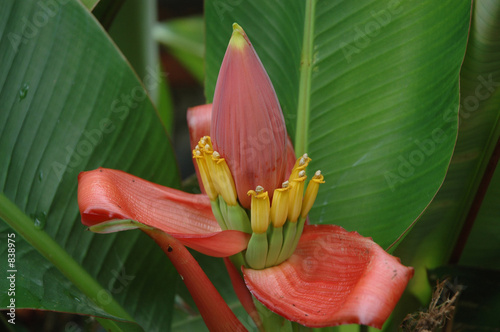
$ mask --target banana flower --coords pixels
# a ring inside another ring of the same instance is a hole
[[[284,118],[272,84],[250,41],[241,27],[234,23],[232,36],[219,74],[213,103],[189,109],[188,118],[194,160],[202,194],[191,194],[152,183],[121,171],[102,168],[81,173],[79,177],[78,200],[83,223],[93,231],[103,233],[139,228],[152,237],[172,260],[177,258],[170,251],[179,243],[208,255],[233,258],[225,261],[234,284],[238,284],[238,277],[245,282],[237,293],[248,312],[254,315],[252,296],[273,312],[291,321],[310,327],[322,327],[356,323],[380,328],[391,313],[413,274],[413,268],[405,266],[370,239],[333,225],[310,225],[306,220],[324,178],[320,171],[315,171],[307,184],[307,168],[312,159],[306,154],[295,160],[292,144],[287,135]],[[199,308],[210,329],[237,330],[242,328],[234,317],[229,320],[235,324],[228,327],[219,327],[214,305]],[[204,287],[197,287],[193,299],[203,297]],[[193,279],[190,283],[206,283],[210,281]]]

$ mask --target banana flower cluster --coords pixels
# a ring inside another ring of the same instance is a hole
[[[188,109],[188,124],[191,134],[192,153],[202,194],[191,194],[158,185],[120,171],[102,168],[81,173],[79,177],[78,200],[83,223],[95,232],[106,233],[138,228],[150,235],[162,248],[180,272],[200,268],[186,250],[186,246],[211,256],[224,257],[235,289],[243,305],[259,325],[252,299],[256,299],[271,311],[291,321],[310,327],[321,327],[356,323],[380,328],[392,311],[413,274],[413,269],[405,266],[370,239],[333,225],[311,225],[308,221],[308,214],[325,179],[320,170],[308,173],[308,166],[313,163],[307,153],[296,159],[276,93],[262,64],[247,36],[239,25],[233,24],[233,32],[219,74],[213,103]],[[241,330],[242,325],[218,296],[206,277],[190,277],[186,282],[209,328],[216,330]]]

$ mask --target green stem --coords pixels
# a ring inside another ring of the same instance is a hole
[[[304,326],[298,323],[294,322],[292,322],[292,331],[295,332],[312,332],[313,330],[312,328]]]
[[[45,232],[36,228],[33,221],[2,193],[0,193],[0,218],[2,219],[57,268],[65,276],[89,298],[93,300],[97,305],[110,314],[119,318],[134,322],[134,320],[112,297],[110,303],[106,303],[94,300],[99,298],[98,294],[109,293],[80,265],[56,242]],[[116,322],[104,319],[99,322],[106,328],[107,326],[112,327],[116,330]]]
[[[293,252],[292,250],[296,236],[297,226],[297,222],[293,223],[288,220],[285,224],[283,231],[283,243],[282,248],[277,261],[276,264],[280,264],[289,258]]]
[[[275,228],[274,226],[270,225],[268,231],[269,241],[268,239],[269,245],[269,249],[266,261],[266,267],[271,267],[275,265],[278,259],[283,243],[283,227],[279,227]]]
[[[306,0],[304,29],[302,49],[300,68],[300,75],[297,116],[297,121],[295,143],[295,152],[297,157],[302,155],[307,152],[308,144],[309,117],[310,109],[311,79],[312,74],[313,56],[314,23],[314,19],[316,0]]]
[[[232,229],[241,231],[250,234],[252,233],[251,224],[248,216],[246,210],[239,205],[229,206],[228,204],[227,209],[228,217],[234,228]]]
[[[257,309],[259,313],[264,327],[264,331],[271,332],[293,332],[292,326],[292,322],[279,315],[274,313],[264,306],[262,303],[255,299],[254,302]]]
[[[261,269],[265,268],[268,250],[268,246],[267,233],[253,233],[249,241],[245,256],[246,261],[250,267],[250,268],[255,269]]]
[[[307,217],[300,217],[297,223],[297,228],[291,252],[292,255],[297,246],[303,231],[305,223]]]
[[[237,269],[240,274],[241,275],[242,275],[241,268],[241,266],[249,267],[245,260],[243,252],[241,252],[229,257],[230,260],[235,267],[239,267]]]
[[[219,195],[216,200],[210,202],[213,214],[222,230],[227,230],[228,228],[225,221],[220,209],[220,207],[219,200],[222,199]]]

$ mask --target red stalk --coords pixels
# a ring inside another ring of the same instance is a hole
[[[234,265],[229,258],[225,257],[224,261],[234,290],[243,307],[255,323],[259,330],[263,332],[263,324],[261,320],[260,316],[254,303],[252,295],[246,286],[242,276],[238,270]]]
[[[170,260],[178,272],[193,298],[202,317],[210,331],[247,331],[228,306],[189,251],[178,241],[168,234],[156,231],[152,231],[146,230],[145,232],[159,245]]]

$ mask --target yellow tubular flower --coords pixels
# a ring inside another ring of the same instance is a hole
[[[319,170],[318,170],[310,181],[307,187],[304,197],[302,205],[301,217],[304,218],[306,217],[312,207],[317,196],[318,191],[320,183],[325,183],[324,177]]]
[[[306,171],[302,170],[297,174],[297,178],[291,179],[290,182],[290,188],[291,186],[289,197],[288,216],[288,220],[293,223],[297,222],[299,216],[301,211],[302,205],[303,196],[304,184],[306,177],[305,172]]]
[[[209,172],[208,166],[202,152],[198,146],[193,150],[193,157],[196,161],[200,174],[201,179],[206,192],[211,201],[215,201],[218,195]]]
[[[208,135],[199,140],[201,141],[198,143],[198,147],[199,146],[204,143],[206,144],[201,148],[199,149],[203,152],[203,156],[205,160],[207,166],[208,172],[212,178],[212,182],[214,186],[216,192],[220,195],[221,191],[219,187],[219,183],[215,169],[215,164],[213,160],[212,159],[213,150]],[[208,140],[207,139],[208,136]]]
[[[251,198],[251,227],[253,232],[260,234],[266,232],[269,224],[270,206],[270,202],[268,192],[263,190],[265,189],[261,186],[257,186],[256,190],[251,190],[247,193]]]
[[[219,153],[215,150],[212,154],[212,158],[214,166],[215,176],[215,180],[218,184],[217,183],[218,190],[220,194],[228,205],[231,206],[237,205],[237,195],[234,181],[228,166],[224,158],[221,158]]]
[[[305,171],[306,168],[311,160],[311,158],[309,158],[307,154],[304,154],[302,157],[298,158],[294,166],[291,174],[289,178],[289,181],[293,181],[291,180],[298,178],[298,175],[300,171]]]
[[[289,199],[289,191],[290,189],[288,180],[282,184],[282,188],[275,189],[274,191],[270,214],[270,218],[272,223],[275,228],[282,227],[284,223],[285,223],[287,219]]]
[[[204,136],[199,140],[198,147],[199,145],[200,149],[204,149],[208,144],[209,149],[212,150],[212,145],[210,136]]]

